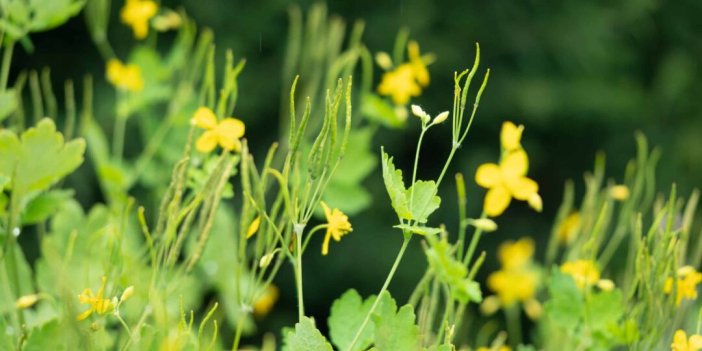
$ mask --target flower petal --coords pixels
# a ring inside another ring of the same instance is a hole
[[[685,350],[686,351],[688,348],[687,336],[684,330],[677,330],[674,335],[673,342],[671,346],[673,351],[674,350],[679,350],[681,351]]]
[[[196,150],[202,153],[208,153],[212,151],[216,147],[218,139],[215,132],[210,130],[205,132],[200,136],[196,142]]]
[[[693,335],[689,337],[689,341],[688,344],[689,350],[698,350],[702,348],[702,336],[698,335]]]
[[[200,128],[207,129],[207,130],[217,128],[217,121],[216,117],[214,113],[210,108],[204,107],[199,107],[195,112],[191,120],[193,124]]]
[[[487,163],[482,165],[477,169],[475,179],[476,183],[482,187],[487,188],[491,188],[495,186],[500,183],[502,178],[499,166],[493,163]]]
[[[234,118],[226,118],[221,121],[217,127],[219,133],[233,139],[238,139],[244,136],[245,130],[245,124],[241,120]]]
[[[515,151],[521,147],[520,143],[522,134],[524,127],[523,125],[517,126],[513,123],[509,121],[503,123],[500,136],[502,148],[508,151]]]
[[[505,187],[501,186],[497,186],[490,189],[487,193],[485,197],[484,204],[484,210],[488,216],[495,217],[501,215],[509,205],[511,201],[511,196],[509,192]]]
[[[504,178],[515,178],[522,177],[527,174],[528,166],[528,157],[526,153],[523,149],[519,149],[509,153],[504,157],[500,163],[501,172]]]
[[[507,187],[516,199],[523,201],[529,200],[532,195],[538,193],[538,184],[530,178],[524,177],[515,178],[509,179],[505,182]]]

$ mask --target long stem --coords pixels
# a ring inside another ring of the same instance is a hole
[[[232,351],[237,351],[239,346],[240,341],[243,328],[243,318],[239,318],[239,320],[236,327],[234,339],[232,347]]]
[[[520,344],[522,339],[521,332],[521,328],[520,311],[518,306],[519,305],[515,304],[511,306],[504,309],[507,325],[508,333],[509,333],[508,337],[510,341],[510,345],[515,349]]]
[[[477,247],[478,242],[479,242],[482,235],[482,230],[478,228],[476,228],[473,235],[467,251],[463,261],[464,264],[468,264],[472,258],[474,254]],[[486,214],[484,211],[481,216],[481,220],[482,219],[486,218]]]
[[[12,57],[14,45],[14,41],[10,41],[6,46],[4,52],[0,74],[0,93],[4,92],[6,89],[8,81],[9,73]]]
[[[365,317],[363,322],[356,333],[351,343],[347,349],[347,351],[352,351],[355,344],[358,340],[360,336],[363,332],[369,321],[371,316],[378,304],[380,300],[383,293],[387,291],[388,286],[392,279],[408,245],[411,240],[412,236],[411,234],[410,236],[406,236],[390,271],[386,279],[373,304]]]
[[[118,115],[116,119],[113,134],[113,154],[116,159],[120,161],[122,160],[124,144],[125,133],[127,118],[122,116]]]
[[[297,292],[298,308],[298,320],[302,320],[305,315],[304,310],[303,287],[302,274],[302,258],[301,260],[302,252],[302,235],[303,230],[295,230],[296,238],[296,254],[294,267],[295,269],[295,279]]]
[[[439,177],[437,180],[436,185],[437,183],[437,189],[441,182],[448,168],[457,149],[460,145],[458,144],[453,144],[450,153]]]

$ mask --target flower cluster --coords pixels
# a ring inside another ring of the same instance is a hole
[[[538,192],[538,184],[526,176],[528,169],[528,157],[521,145],[521,137],[524,127],[508,121],[503,123],[501,133],[502,158],[499,164],[489,163],[483,164],[477,169],[475,179],[478,185],[488,189],[484,202],[484,212],[492,218],[500,215],[508,208],[512,198],[528,202],[531,207],[540,212],[542,208],[542,200]]]
[[[697,351],[702,349],[702,336],[697,334],[692,335],[688,337],[684,330],[677,330],[674,335],[673,343],[671,345],[671,351]]]
[[[669,295],[673,290],[674,283],[675,283],[676,293],[676,304],[680,305],[683,299],[695,300],[697,297],[697,285],[702,282],[702,273],[698,272],[693,266],[684,266],[679,268],[677,274],[677,280],[671,277],[667,278],[664,287],[664,292]]]
[[[140,39],[146,38],[148,34],[149,24],[150,19],[155,16],[158,10],[158,6],[157,3],[151,0],[127,0],[120,12],[121,21],[125,24],[131,27],[135,38]]]
[[[407,45],[409,61],[394,67],[388,55],[384,54],[379,55],[380,59],[377,60],[382,68],[389,69],[383,75],[380,83],[377,89],[380,95],[390,96],[394,104],[403,106],[409,103],[410,98],[419,96],[424,88],[429,84],[430,79],[426,61],[421,56],[418,43],[414,41],[410,41]]]
[[[525,311],[530,318],[538,318],[541,313],[541,305],[535,298],[540,281],[540,276],[533,264],[532,259],[534,252],[534,241],[530,238],[522,238],[514,242],[509,241],[500,245],[498,252],[498,258],[501,265],[501,269],[489,275],[487,282],[487,286],[496,293],[496,296],[487,297],[481,306],[481,310],[486,314],[491,314],[501,307],[509,308],[518,302],[524,303]]]

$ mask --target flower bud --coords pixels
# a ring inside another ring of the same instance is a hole
[[[433,124],[435,125],[443,123],[448,117],[449,115],[449,111],[444,111],[435,117],[432,123]]]

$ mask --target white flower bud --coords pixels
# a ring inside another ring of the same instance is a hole
[[[444,111],[435,117],[432,123],[434,125],[440,124],[444,122],[447,119],[449,115],[449,111]]]

